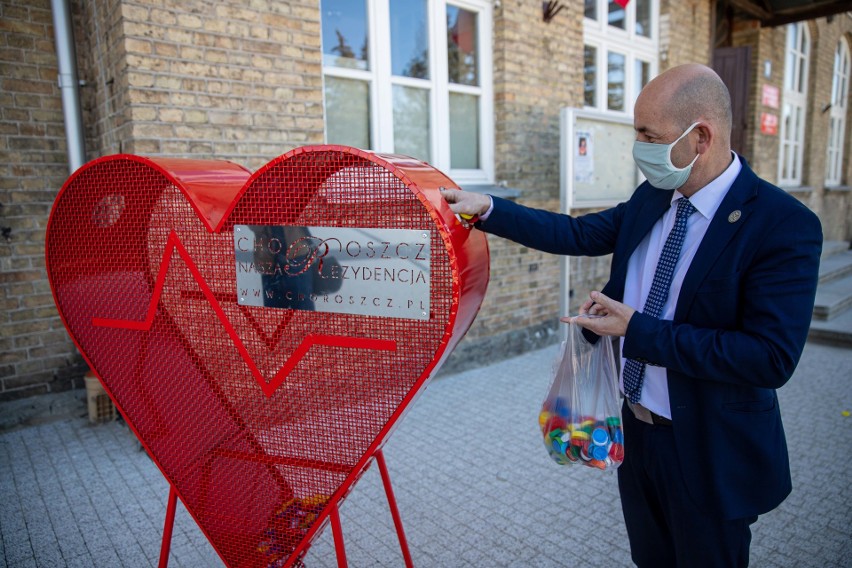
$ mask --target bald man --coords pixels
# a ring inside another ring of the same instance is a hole
[[[585,328],[586,337],[619,336],[626,458],[618,470],[619,491],[633,560],[639,567],[721,567],[748,566],[752,524],[758,516],[777,507],[791,491],[789,462],[776,392],[791,377],[806,342],[814,301],[822,243],[821,224],[814,214],[790,195],[760,178],[730,148],[731,117],[730,96],[722,80],[703,65],[683,65],[664,72],[646,85],[635,105],[633,158],[647,179],[627,201],[607,210],[578,217],[527,208],[499,198],[453,190],[441,192],[455,213],[479,216],[474,225],[479,229],[546,252],[575,256],[612,254],[610,279],[602,291],[593,291],[578,315],[562,320]]]

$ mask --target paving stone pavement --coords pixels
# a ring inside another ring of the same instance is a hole
[[[547,457],[537,427],[538,409],[548,387],[556,345],[492,365],[433,380],[389,439],[384,451],[415,567],[610,567],[631,566],[614,474],[585,468],[558,466]],[[158,564],[168,485],[122,423],[91,426],[81,416],[0,433],[0,568],[49,567],[146,567]],[[849,470],[852,418],[842,414],[852,409],[852,350],[809,343],[794,377],[779,393],[791,455],[794,492],[783,504],[753,525],[752,567],[852,567],[852,475]],[[377,467],[371,466],[341,507],[341,521],[349,566],[402,566],[403,562]],[[222,567],[222,562],[183,507],[178,504],[169,567]],[[311,548],[304,562],[309,568],[337,566],[331,530],[327,527]]]

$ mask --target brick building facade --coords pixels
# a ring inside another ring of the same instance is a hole
[[[200,0],[183,3],[148,0],[71,0],[87,158],[119,153],[232,160],[253,170],[294,147],[325,142],[321,13],[318,0],[227,2]],[[54,308],[44,266],[44,231],[52,202],[69,173],[50,0],[3,0],[0,4],[0,234],[0,401],[82,386],[83,365]],[[494,183],[518,189],[523,204],[559,209],[560,108],[584,106],[584,4],[572,0],[550,21],[543,20],[541,2],[503,0],[489,4],[492,40]],[[555,342],[559,307],[559,259],[491,237],[491,284],[479,317],[447,365],[456,369]],[[848,186],[824,188],[827,116],[823,109],[832,88],[833,56],[839,39],[852,45],[852,15],[842,14],[808,22],[812,54],[803,183],[791,190],[822,217],[827,239],[852,239]],[[728,43],[752,48],[747,137],[743,152],[757,172],[771,181],[778,177],[779,136],[760,132],[762,85],[784,88],[785,27],[763,28],[742,17],[734,21]],[[687,62],[711,63],[714,49],[714,4],[707,0],[659,1],[656,71]],[[606,280],[609,259],[572,259],[574,303]],[[843,184],[852,179],[852,162],[845,158]],[[849,154],[852,120],[847,118],[845,140]],[[773,71],[768,77],[763,73],[768,60]]]

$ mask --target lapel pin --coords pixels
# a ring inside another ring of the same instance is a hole
[[[740,219],[741,215],[741,211],[740,210],[736,210],[732,212],[731,212],[728,217],[727,219],[729,223],[734,223]]]

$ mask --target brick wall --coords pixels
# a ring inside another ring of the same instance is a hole
[[[319,9],[316,0],[290,1],[164,3],[153,1],[92,0],[72,2],[88,159],[121,152],[141,154],[229,159],[254,169],[295,146],[323,142]],[[57,67],[50,0],[6,1],[0,7],[0,98],[3,107],[0,117],[0,229],[0,286],[3,290],[0,343],[0,401],[81,386],[85,365],[68,337],[55,310],[44,268],[44,231],[52,202],[68,175],[62,106],[57,81]]]
[[[52,14],[49,0],[11,0],[0,3],[0,400],[28,396],[82,385],[82,379],[75,383],[73,378],[82,376],[84,366],[66,333],[55,309],[45,273],[44,254],[44,231],[48,215],[57,190],[68,175],[63,115],[57,80],[57,65],[53,37]]]
[[[689,63],[711,64],[711,3],[704,0],[660,0],[660,71],[679,65]]]
[[[852,234],[850,223],[852,202],[848,190],[833,190],[824,188],[827,139],[829,130],[828,114],[822,111],[830,100],[833,74],[834,53],[839,38],[852,36],[852,18],[842,13],[830,20],[823,18],[807,22],[811,38],[809,68],[809,89],[806,113],[805,150],[803,158],[803,182],[801,188],[788,188],[794,196],[801,200],[819,215],[822,221],[825,239],[850,241]],[[778,134],[761,133],[760,122],[762,113],[773,113],[781,120],[782,109],[774,109],[763,104],[761,98],[762,89],[765,84],[778,88],[783,103],[786,39],[786,27],[761,28],[753,22],[739,21],[734,28],[734,46],[750,45],[752,49],[752,84],[749,107],[749,121],[752,126],[746,152],[756,173],[771,182],[777,182],[780,144],[780,123]],[[846,156],[852,149],[851,131],[852,113],[847,117]],[[847,157],[845,184],[850,185],[850,161]],[[765,75],[766,63],[770,65],[770,76]]]
[[[81,105],[83,110],[86,144],[89,159],[105,155],[129,152],[129,143],[132,139],[131,119],[132,115],[129,103],[129,93],[121,70],[127,67],[122,24],[122,11],[120,0],[92,0],[88,2],[74,2],[73,5],[77,12],[75,20],[75,41],[77,45],[78,73],[83,84],[80,90]]]
[[[807,113],[806,148],[803,168],[805,185],[812,189],[805,202],[818,213],[822,221],[826,240],[849,240],[852,235],[846,220],[850,214],[850,201],[848,191],[833,191],[825,187],[825,174],[830,115],[826,107],[831,101],[835,49],[840,38],[852,34],[852,18],[845,14],[840,14],[831,19],[821,19],[809,22],[812,42],[812,53],[810,73],[810,89]],[[848,157],[852,149],[852,143],[847,136],[844,152]],[[847,127],[852,114],[847,111]],[[845,184],[851,182],[847,174]]]
[[[90,52],[100,55],[89,61],[92,80],[97,86],[94,102],[98,135],[112,133],[105,149],[152,156],[157,155],[231,159],[253,170],[296,146],[323,142],[323,119],[319,13],[317,0],[290,1],[164,3],[157,1],[99,0],[86,7],[86,17],[101,34],[90,34]]]

